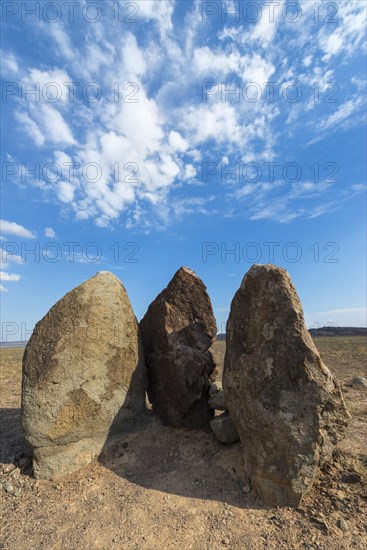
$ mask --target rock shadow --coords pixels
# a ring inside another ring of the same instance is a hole
[[[141,414],[134,414],[134,404],[137,388],[141,387],[141,371],[138,367],[132,376],[130,386],[124,403],[114,418],[103,448],[97,460],[115,474],[145,488],[193,499],[213,500],[239,507],[259,507],[252,493],[247,495],[247,479],[244,471],[241,446],[239,442],[229,445],[225,445],[219,442],[211,431],[176,428],[164,425],[149,407]]]
[[[21,408],[0,408],[0,462],[4,464],[14,463],[25,457],[29,458],[32,456],[32,452],[25,439],[21,422]]]
[[[113,421],[98,461],[115,474],[145,488],[193,499],[212,500],[243,508],[263,508],[252,492],[248,493],[248,483],[243,464],[243,455],[240,442],[229,445],[221,444],[211,431],[176,428],[163,425],[153,411],[148,409],[141,414],[134,414],[132,406],[136,389],[140,383],[140,372],[138,368],[132,376],[130,387],[125,402]]]
[[[255,503],[253,495],[249,496],[244,491],[245,479],[240,442],[229,445],[223,445],[211,434],[204,431],[171,428],[163,425],[150,410],[133,421],[126,425],[124,431],[119,434],[115,432],[107,439],[105,447],[99,457],[99,462],[117,475],[145,488],[189,498],[207,500],[214,500],[242,508],[250,506],[260,507]]]

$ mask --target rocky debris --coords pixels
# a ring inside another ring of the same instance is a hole
[[[320,516],[312,515],[309,519],[317,528],[326,533],[329,531],[330,527],[328,523],[324,518]]]
[[[14,486],[9,482],[7,481],[3,483],[4,490],[8,493],[12,494],[13,492],[14,494]]]
[[[224,443],[228,444],[233,443],[239,440],[239,436],[235,426],[230,417],[228,412],[225,412],[215,417],[210,423],[210,426],[218,440]]]
[[[219,391],[210,397],[208,401],[210,407],[215,410],[221,410],[223,411],[228,410],[227,409],[225,401],[224,392],[223,391]]]
[[[10,453],[11,462],[5,463],[0,463],[0,486],[2,486],[6,494],[10,495],[12,497],[19,497],[25,488],[30,488],[35,480],[29,476],[32,474],[30,451],[28,448],[24,451],[20,450],[15,453]]]
[[[33,468],[36,478],[51,479],[76,470],[96,457],[107,443],[110,435],[121,430],[127,420],[145,409],[144,364],[138,334],[138,325],[132,310],[128,296],[122,284],[111,272],[100,272],[67,294],[57,302],[36,326],[32,336],[25,349],[23,361],[22,398],[22,422],[26,438],[34,452]]]
[[[235,427],[227,412],[227,408],[221,382],[214,382],[210,384],[209,391],[209,396],[208,405],[214,410],[221,411],[225,411],[226,413],[215,417],[210,424],[212,430],[220,442],[225,443],[232,443],[239,440],[239,436]]]
[[[357,483],[361,482],[362,478],[362,477],[359,473],[355,472],[348,472],[344,474],[343,474],[340,480],[343,483]]]
[[[222,390],[222,386],[221,382],[217,381],[210,383],[208,393],[210,397]]]
[[[16,469],[16,465],[14,464],[7,464],[3,466],[3,472],[4,474],[8,474],[12,472],[12,471]]]
[[[20,478],[21,472],[19,468],[15,468],[11,473],[10,476],[13,480],[15,479],[19,480]]]
[[[350,384],[351,387],[367,387],[367,378],[358,376],[353,378]]]
[[[30,467],[31,459],[27,456],[23,456],[19,455],[16,463],[0,464],[0,485],[4,490],[5,494],[10,498],[18,498],[26,491],[32,490],[35,480],[30,477],[31,471]]]
[[[210,300],[203,282],[191,269],[180,267],[168,285],[151,304],[140,324],[144,348],[148,377],[148,396],[154,411],[163,423],[175,427],[198,428],[208,429],[213,414],[208,404],[209,379],[215,367],[215,363],[210,348],[216,336],[216,324]]]
[[[288,273],[284,270],[271,265],[254,265],[245,276],[232,302],[227,328],[227,345],[224,366],[223,385],[229,412],[242,441],[246,471],[263,503],[274,506],[298,506],[303,496],[312,485],[321,464],[331,456],[335,444],[344,434],[349,416],[338,384],[322,361],[305,325],[302,307]]]
[[[348,531],[349,529],[348,523],[342,518],[338,520],[337,525],[340,529],[344,531]]]

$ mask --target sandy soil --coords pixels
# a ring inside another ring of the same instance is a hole
[[[1,430],[0,479],[2,486],[2,536],[1,549],[14,550],[99,549],[195,550],[236,549],[342,549],[367,547],[367,461],[366,388],[348,387],[353,376],[366,376],[366,339],[362,337],[345,338],[324,338],[316,341],[325,362],[341,382],[352,418],[347,438],[336,451],[332,461],[324,467],[319,479],[298,510],[265,508],[249,488],[243,472],[240,443],[227,446],[218,443],[213,434],[172,429],[162,426],[149,410],[138,426],[130,426],[123,438],[112,447],[106,455],[85,468],[56,482],[33,480],[30,466],[30,455],[23,438],[20,423],[21,349],[1,349]],[[225,343],[217,342],[214,349],[220,363],[224,358]]]

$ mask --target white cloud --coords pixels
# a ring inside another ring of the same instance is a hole
[[[40,129],[34,120],[32,120],[28,114],[23,112],[16,112],[15,117],[20,124],[24,126],[21,127],[22,132],[24,130],[34,142],[38,146],[42,146],[45,142],[45,137],[42,133]]]
[[[330,201],[323,204],[321,204],[313,208],[308,216],[309,219],[314,219],[319,217],[325,214],[328,214],[337,210],[340,208],[340,204],[339,204],[335,201]]]
[[[153,153],[159,150],[164,134],[162,126],[163,124],[163,118],[154,99],[148,99],[142,87],[139,97],[139,103],[134,104],[130,103],[123,103],[119,112],[116,113],[116,118],[111,125],[116,132],[124,135],[128,141],[131,148],[135,150],[138,154],[145,156]]]
[[[253,55],[247,55],[242,58],[242,77],[245,82],[252,82],[257,83],[261,88],[266,83],[270,81],[271,77],[275,73],[275,68],[273,64],[267,61],[261,56],[258,53]]]
[[[14,76],[18,74],[19,72],[19,68],[17,60],[13,53],[9,52],[5,52],[1,50],[0,49],[1,67],[1,73],[5,75]]]
[[[71,183],[62,181],[57,183],[57,195],[60,201],[63,203],[69,204],[74,198],[75,186]]]
[[[326,53],[324,56],[324,61],[328,61],[332,56],[340,52],[343,46],[343,39],[339,32],[335,32],[331,35],[324,35],[321,40],[321,47]]]
[[[247,183],[228,194],[229,201],[234,203],[238,212],[243,214],[251,220],[271,220],[281,223],[289,223],[297,218],[313,218],[330,213],[340,208],[345,201],[351,194],[350,188],[346,191],[335,192],[332,202],[328,198],[328,191],[335,183],[327,181],[316,183],[312,181],[299,181],[292,184],[280,179],[272,182]],[[358,188],[354,193],[360,192]]]
[[[137,4],[138,10],[138,17],[143,17],[149,20],[154,20],[157,22],[160,32],[162,36],[166,35],[172,28],[172,23],[171,18],[174,10],[175,4],[175,0],[136,0],[135,4]]]
[[[351,115],[355,113],[363,107],[364,103],[363,98],[354,98],[344,103],[331,115],[320,122],[320,130],[326,130],[342,123],[346,121]]]
[[[207,215],[213,214],[217,212],[217,210],[213,208],[209,208],[209,204],[215,199],[215,196],[211,196],[207,197],[187,197],[176,200],[172,202],[171,208],[174,213],[176,217],[181,217],[188,214]]]
[[[197,171],[195,167],[191,164],[187,164],[185,167],[184,177],[183,175],[183,177],[185,181],[187,180],[191,180],[196,177],[197,173]]]
[[[95,43],[95,39],[93,36],[86,46],[84,51],[81,56],[75,64],[75,71],[87,81],[92,81],[99,77],[102,69],[113,62],[113,58],[112,47],[106,48],[104,44],[99,45]]]
[[[352,191],[357,192],[355,193],[365,192],[367,187],[366,184],[355,184],[351,186]]]
[[[281,17],[282,11],[284,4],[284,0],[281,0],[275,3],[268,3],[261,12],[261,16],[254,28],[249,34],[252,40],[259,40],[261,44],[264,48],[268,47],[274,39]]]
[[[56,234],[53,228],[51,227],[45,227],[44,232],[45,237],[50,238],[56,238]]]
[[[36,108],[32,103],[30,107],[34,118],[36,118],[38,124],[42,129],[47,140],[57,145],[74,145],[76,142],[68,125],[59,111],[50,105],[46,104],[38,104]]]
[[[300,213],[288,210],[288,199],[286,195],[281,198],[273,201],[269,201],[265,207],[262,203],[255,207],[255,213],[250,216],[250,220],[274,220],[280,223],[288,223],[300,215]]]
[[[59,111],[49,104],[31,104],[29,106],[31,117],[28,113],[20,111],[15,113],[16,118],[20,124],[24,125],[24,129],[33,140],[37,146],[43,146],[47,141],[57,145],[74,145],[76,142],[68,125]]]
[[[8,268],[9,264],[14,263],[19,265],[23,263],[21,256],[18,255],[9,251],[8,253],[5,249],[0,249],[0,281],[15,282],[20,281],[20,275],[4,271]],[[0,285],[0,292],[8,292],[8,289],[1,284]]]
[[[350,99],[339,105],[339,106],[332,114],[321,119],[318,119],[309,123],[315,130],[315,136],[307,142],[307,145],[311,145],[320,141],[333,132],[337,131],[345,130],[365,123],[366,117],[364,107],[364,97],[356,95]]]
[[[0,233],[8,234],[28,239],[33,239],[37,237],[35,233],[16,223],[4,220],[0,220]]]
[[[174,151],[181,152],[186,152],[189,147],[187,140],[183,138],[179,132],[175,131],[171,131],[169,134],[168,138],[170,146],[172,147]]]
[[[19,265],[23,264],[23,262],[21,256],[14,253],[7,252],[3,249],[0,249],[0,269],[7,269],[7,268],[10,263],[14,263]]]
[[[141,77],[145,73],[147,69],[147,65],[142,52],[139,48],[137,44],[136,37],[132,33],[128,33],[125,40],[122,50],[122,60],[127,79],[131,78]]]
[[[44,23],[46,24],[41,23],[41,32],[47,32],[52,37],[60,54],[68,60],[72,60],[75,55],[75,49],[72,45],[69,37],[63,26],[60,22],[55,22],[51,24]]]
[[[7,272],[1,271],[0,272],[0,280],[3,281],[19,281],[20,279],[20,275],[16,274],[12,274]]]
[[[35,90],[37,85],[39,89],[39,98],[41,102],[48,103],[52,103],[58,106],[62,105],[63,102],[71,102],[72,98],[69,94],[69,90],[71,86],[72,79],[66,71],[57,68],[47,71],[31,68],[28,75],[22,81],[25,90]],[[34,96],[29,94],[27,97],[27,101],[33,100]],[[69,82],[69,86],[65,85]]]
[[[277,2],[271,2],[265,3],[261,10],[257,12],[262,14],[255,25],[249,24],[244,27],[243,25],[229,26],[225,26],[223,30],[218,34],[219,40],[224,40],[230,38],[234,41],[244,46],[249,45],[253,48],[256,43],[263,49],[268,49],[275,40],[278,29],[282,22],[282,12],[284,5],[284,0],[280,0]],[[242,6],[239,4],[241,10]]]
[[[225,52],[216,53],[206,46],[204,47],[198,48],[194,51],[193,64],[195,72],[201,75],[206,74],[219,74],[224,76],[231,72],[237,72],[239,67],[240,57],[238,53],[234,52],[227,54]]]
[[[367,6],[365,2],[347,2],[343,1],[337,4],[338,8],[335,17],[338,21],[337,25],[324,25],[319,32],[319,45],[324,54],[323,61],[328,62],[335,56],[342,52],[344,60],[348,56],[353,54],[360,49],[362,54],[366,41],[365,27],[366,23],[366,10]]]
[[[242,132],[237,120],[238,112],[233,106],[227,103],[217,103],[213,105],[207,104],[192,106],[186,112],[182,125],[190,137],[190,143],[196,146],[210,139],[214,139],[219,143],[239,143],[242,137]]]
[[[76,252],[74,251],[71,253],[66,253],[65,256],[66,261],[70,263],[89,264],[93,263],[94,264],[99,264],[104,258],[100,257],[97,252],[93,253],[92,249],[87,255],[80,252]]]
[[[271,77],[275,71],[274,65],[268,61],[258,53],[241,55],[236,50],[230,53],[224,52],[214,52],[206,46],[195,50],[193,60],[194,70],[197,75],[214,75],[224,77],[231,73],[237,73],[244,82],[254,82],[262,87]]]

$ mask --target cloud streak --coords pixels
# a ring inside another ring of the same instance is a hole
[[[36,233],[15,222],[12,222],[4,220],[0,220],[0,233],[7,235],[12,235],[18,237],[29,239],[36,239]]]

